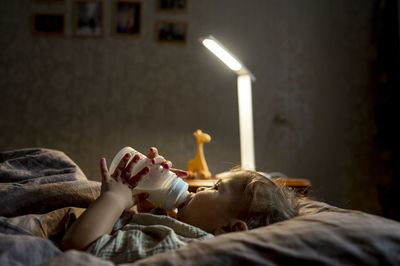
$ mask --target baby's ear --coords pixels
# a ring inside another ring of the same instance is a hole
[[[229,223],[223,226],[221,226],[215,229],[213,233],[214,235],[218,235],[227,233],[232,232],[247,231],[248,229],[247,225],[244,221],[237,219],[232,219]]]
[[[243,220],[236,219],[232,221],[231,222],[231,232],[246,231],[248,230],[248,226],[247,225]]]

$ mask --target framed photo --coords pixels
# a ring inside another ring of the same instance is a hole
[[[136,1],[122,0],[116,0],[114,8],[114,15],[113,32],[115,36],[124,37],[136,37],[140,36],[141,26],[141,11],[142,9],[141,2]]]
[[[65,0],[34,0],[34,2],[38,3],[53,4],[58,4],[65,3]]]
[[[157,0],[157,9],[159,12],[163,12],[182,13],[186,13],[187,11],[187,0]]]
[[[182,44],[186,43],[187,35],[187,23],[183,22],[161,21],[157,21],[156,24],[156,39],[158,42],[169,43],[173,43]]]
[[[103,36],[103,9],[102,2],[98,0],[84,0],[80,1],[75,1],[75,35],[79,37],[99,37]]]
[[[65,15],[63,14],[58,14],[36,13],[32,15],[32,35],[47,36],[64,36],[65,34]]]

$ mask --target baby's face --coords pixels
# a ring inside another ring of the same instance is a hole
[[[181,221],[198,227],[209,233],[214,233],[217,227],[224,225],[231,218],[235,217],[242,208],[243,203],[240,200],[240,188],[239,180],[229,177],[223,180],[219,180],[213,188],[199,188],[195,194],[193,192],[190,196],[190,200],[182,207],[178,210],[177,219]],[[231,207],[235,205],[235,209]]]

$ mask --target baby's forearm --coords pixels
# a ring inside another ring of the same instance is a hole
[[[67,232],[62,241],[59,247],[63,250],[74,249],[84,250],[85,249],[102,235],[111,233],[113,226],[124,210],[125,208],[124,204],[116,194],[111,192],[105,192],[94,202],[93,202],[71,227]]]

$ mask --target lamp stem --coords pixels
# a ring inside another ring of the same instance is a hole
[[[242,169],[249,170],[255,170],[254,138],[253,127],[252,98],[251,77],[247,74],[239,75],[237,79],[238,93],[239,116],[240,138],[241,160],[241,165]]]

